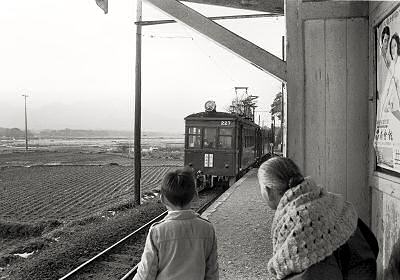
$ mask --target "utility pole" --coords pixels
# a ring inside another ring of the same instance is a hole
[[[271,120],[271,127],[272,139],[272,143],[270,143],[271,153],[272,157],[274,154],[275,138],[275,117],[276,116],[272,115]]]
[[[27,126],[27,113],[26,98],[29,96],[25,94],[21,95],[24,97],[25,109],[25,147],[27,152],[28,150],[28,141]]]
[[[142,25],[136,23],[136,53],[135,76],[135,113],[134,136],[134,201],[135,205],[140,205],[141,201],[141,188],[140,184],[141,174],[141,51],[142,29]],[[142,18],[142,0],[137,0],[137,22],[141,22]]]
[[[261,118],[261,113],[268,113],[271,111],[263,110],[255,110],[255,114],[256,113],[260,114],[258,115],[259,117],[258,123],[260,126],[261,121],[260,116]],[[264,127],[264,119],[262,122],[262,127]]]

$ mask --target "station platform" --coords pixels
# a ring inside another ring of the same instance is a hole
[[[272,222],[274,211],[270,210],[262,198],[260,192],[257,177],[257,169],[252,169],[232,186],[201,215],[212,222],[216,230],[218,246],[219,267],[220,279],[242,279],[246,280],[259,279],[270,279],[267,268],[267,264],[272,254],[272,243],[270,229]]]

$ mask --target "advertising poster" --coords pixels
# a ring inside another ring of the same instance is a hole
[[[377,159],[377,166],[392,171],[400,172],[400,78],[400,36],[400,7],[393,12],[377,27],[377,45],[377,107],[376,126],[374,143]]]

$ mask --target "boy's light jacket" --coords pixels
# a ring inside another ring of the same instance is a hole
[[[180,211],[169,211],[168,215],[160,222],[153,225],[149,231],[141,261],[139,264],[137,273],[133,280],[148,280],[152,279],[163,280],[172,279],[177,280],[218,279],[217,244],[214,228],[210,222],[202,218],[192,210],[184,210]]]

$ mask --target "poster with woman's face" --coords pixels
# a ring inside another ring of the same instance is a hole
[[[398,8],[385,19],[377,28],[377,72],[377,111],[376,126],[374,142],[376,153],[378,166],[390,170],[400,172],[400,78],[400,36],[400,8]]]

